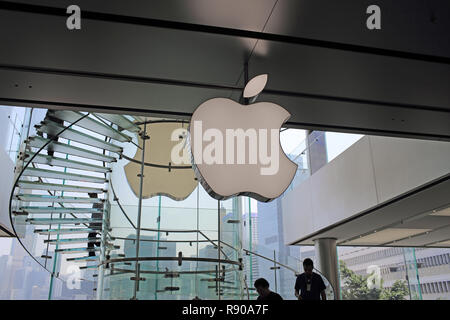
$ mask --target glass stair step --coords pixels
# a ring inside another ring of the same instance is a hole
[[[45,183],[30,181],[22,181],[22,180],[18,182],[18,187],[24,189],[42,190],[61,191],[67,192],[88,193],[102,193],[106,192],[106,190],[99,188],[86,187],[69,185],[57,184]]]
[[[82,218],[57,218],[53,219],[49,218],[29,218],[25,220],[27,222],[34,225],[44,225],[65,224],[73,224],[92,223],[96,223],[100,224],[102,223],[102,219]]]
[[[27,194],[20,194],[15,196],[15,199],[26,202],[33,202],[64,203],[102,203],[103,199],[98,198],[76,197],[71,197],[43,195]]]
[[[116,254],[112,254],[106,255],[106,258],[107,260],[111,259],[124,258],[127,256],[124,254],[120,254],[114,253]],[[124,264],[127,262],[114,262],[114,264]],[[109,259],[108,258],[109,255]]]
[[[71,258],[67,258],[66,261],[79,262],[95,261],[99,260],[99,257],[97,256],[87,256],[83,257],[79,257]]]
[[[88,266],[82,266],[79,268],[80,270],[85,269],[96,269],[100,266],[96,265],[92,265]],[[94,278],[94,275],[93,276]]]
[[[135,119],[136,122],[143,122],[145,121],[145,117],[137,116],[130,116]]]
[[[78,131],[71,128],[69,128],[59,135],[59,137],[85,144],[94,147],[107,150],[113,152],[120,153],[124,150],[122,148],[111,143]],[[35,126],[38,132],[49,134],[54,136],[63,130],[65,127],[58,124],[49,120],[46,120]]]
[[[111,172],[111,169],[107,167],[99,166],[87,163],[72,160],[56,157],[54,157],[42,154],[38,154],[33,160],[32,163],[51,165],[60,167],[69,168],[88,171],[104,173]],[[31,152],[27,152],[27,157],[30,159],[35,153]]]
[[[44,240],[44,243],[55,244],[63,245],[68,244],[74,244],[87,243],[91,243],[100,242],[101,240],[101,238],[72,238],[70,239],[56,239]]]
[[[70,228],[50,229],[35,229],[34,232],[43,235],[47,235],[68,234],[73,234],[96,233],[101,233],[100,227],[99,225],[98,229],[92,228]]]
[[[22,174],[24,176],[40,177],[42,178],[57,179],[64,180],[79,181],[95,183],[105,183],[108,181],[104,178],[77,174],[75,173],[70,173],[59,171],[48,170],[44,169],[27,167]]]
[[[47,149],[51,148],[55,152],[72,155],[80,157],[99,161],[108,162],[112,162],[116,161],[116,158],[99,153],[83,149],[79,147],[71,146],[67,144],[53,141],[43,149]],[[28,145],[35,148],[40,148],[50,140],[37,136],[27,138]]]
[[[57,252],[61,254],[78,254],[82,252],[93,252],[100,251],[100,248],[95,247],[93,248],[88,248],[85,247],[81,248],[72,248],[56,249],[55,252]]]
[[[94,208],[77,208],[57,207],[40,207],[24,206],[19,209],[26,213],[32,214],[41,213],[43,214],[60,213],[86,214],[91,213],[102,213],[102,209]]]
[[[115,140],[123,142],[128,142],[132,140],[132,138],[122,133],[117,130],[98,121],[90,117],[86,117],[75,124],[78,126],[84,128],[102,135],[107,136]],[[49,110],[49,115],[55,118],[72,123],[84,116],[84,114],[75,111],[63,110]]]
[[[120,246],[119,245],[115,245],[110,243],[106,243],[105,247],[109,250],[116,250],[120,249]]]
[[[113,123],[126,130],[133,132],[139,132],[140,130],[139,126],[136,125],[131,121],[122,115],[116,114],[96,113],[93,114],[107,121],[109,121]]]

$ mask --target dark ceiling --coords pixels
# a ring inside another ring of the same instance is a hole
[[[450,140],[450,3],[446,1],[399,0],[395,1],[376,1],[382,11],[382,29],[370,31],[365,27],[366,9],[373,1],[263,0],[171,0],[126,2],[121,0],[98,1],[0,1],[0,104],[87,110],[108,110],[127,113],[188,117],[201,102],[217,96],[239,98],[244,80],[244,65],[247,61],[249,77],[266,72],[270,75],[267,87],[258,100],[274,101],[289,110],[292,115],[288,127],[419,138]],[[78,3],[82,10],[82,30],[70,31],[66,28],[66,6]]]

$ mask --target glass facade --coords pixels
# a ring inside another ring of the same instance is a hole
[[[267,204],[245,197],[235,197],[226,201],[213,200],[199,184],[184,200],[176,201],[165,195],[143,198],[133,192],[124,168],[143,146],[133,125],[146,120],[139,117],[78,113],[76,117],[64,111],[49,117],[46,109],[2,108],[2,121],[8,129],[2,147],[23,174],[15,189],[12,205],[14,228],[20,239],[0,239],[2,250],[0,261],[2,299],[146,299],[154,300],[189,299],[255,299],[257,295],[252,284],[261,276],[269,281],[271,289],[286,299],[294,299],[295,276],[303,271],[302,260],[315,255],[311,247],[289,246],[285,245],[281,200],[283,196]],[[383,288],[392,289],[404,280],[407,290],[406,299],[447,299],[450,279],[448,249],[434,249],[432,256],[424,255],[421,249],[384,248],[382,254],[372,248],[339,248],[339,261],[366,282],[374,270],[380,274]],[[362,137],[351,134],[338,144],[333,142],[339,135],[327,132],[311,132],[307,139],[304,130],[286,129],[281,136],[283,149],[299,167],[287,193]],[[51,154],[42,139],[51,138],[58,126],[68,129],[58,136]],[[20,159],[21,152],[32,156],[40,151],[29,166],[23,167],[30,158]],[[394,296],[395,291],[379,290],[377,298]],[[324,276],[329,300],[334,298],[334,292]],[[179,170],[164,164],[157,169],[169,172]],[[348,282],[341,272],[341,287],[345,293]],[[148,163],[137,160],[138,166],[149,167]],[[178,121],[173,119],[148,119],[152,121]],[[142,180],[137,170],[135,179]],[[159,151],[148,149],[151,154]]]
[[[450,280],[450,249],[440,248],[412,248],[390,247],[386,248],[382,247],[339,247],[339,260],[342,262],[357,275],[368,279],[373,269],[378,269],[382,282],[383,288],[392,288],[396,281],[402,282],[405,287],[403,299],[424,300],[434,300],[439,299],[446,300],[450,299],[450,292],[448,289],[448,284]]]

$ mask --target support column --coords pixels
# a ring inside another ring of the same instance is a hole
[[[340,300],[340,292],[338,263],[337,256],[336,243],[336,239],[332,238],[322,238],[314,240],[315,246],[316,259],[317,261],[315,266],[327,279],[330,283],[334,290],[335,299]]]

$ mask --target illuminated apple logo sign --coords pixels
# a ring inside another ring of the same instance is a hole
[[[232,100],[224,98],[214,98],[203,103],[196,109],[191,118],[189,130],[189,141],[193,166],[197,179],[212,197],[219,200],[225,200],[233,196],[246,195],[260,201],[267,202],[279,197],[287,188],[291,182],[297,170],[297,165],[286,156],[281,147],[279,137],[281,126],[290,118],[290,113],[280,106],[269,102],[261,102],[248,105],[242,105]],[[267,82],[267,75],[260,75],[249,81],[244,90],[244,98],[256,97],[263,89]]]

